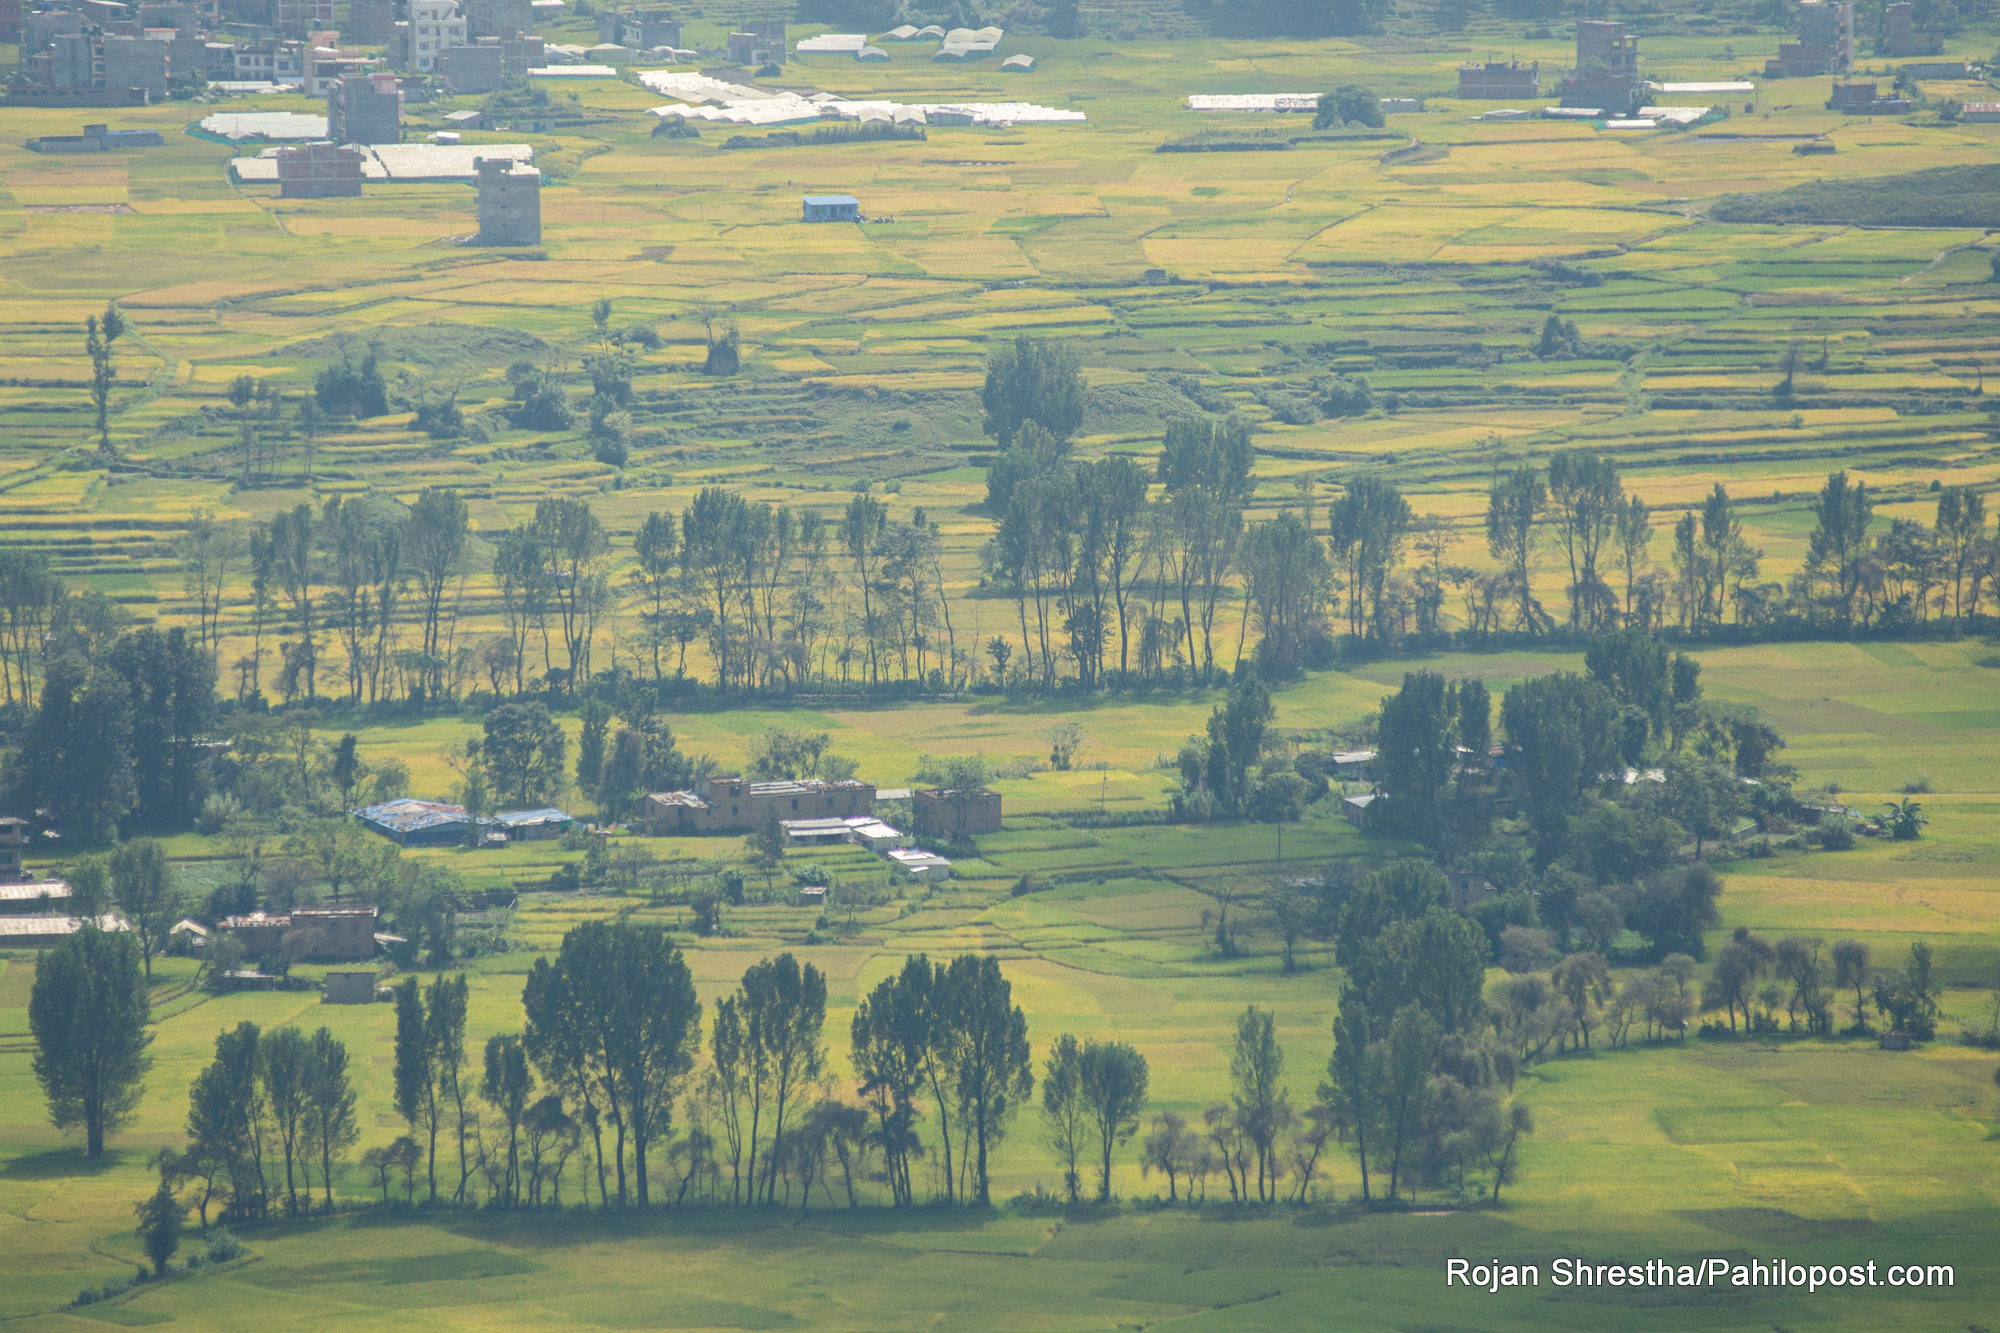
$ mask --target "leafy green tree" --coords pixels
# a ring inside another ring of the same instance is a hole
[[[1316,131],[1350,124],[1379,129],[1386,123],[1380,104],[1380,100],[1370,88],[1344,83],[1331,92],[1319,95],[1312,126]]]
[[[539,702],[507,703],[493,709],[484,717],[482,753],[485,770],[502,799],[523,807],[548,799],[563,786],[567,739],[545,704]]]
[[[1682,954],[1698,959],[1704,954],[1703,933],[1717,926],[1720,918],[1716,903],[1723,886],[1721,879],[1704,863],[1658,874],[1635,886],[1626,909],[1626,924],[1646,939],[1652,956]]]
[[[1865,999],[1865,992],[1872,974],[1870,950],[1867,942],[1849,939],[1837,941],[1833,946],[1834,986],[1841,990],[1852,989],[1854,996],[1854,1028],[1865,1033],[1867,1029]]]
[[[25,774],[23,797],[49,812],[68,842],[85,847],[110,842],[135,801],[135,783],[131,756],[132,712],[129,686],[117,672],[104,669],[92,671],[81,656],[66,653],[46,663],[40,699],[19,740],[19,752],[35,757]]]
[[[1276,1139],[1290,1119],[1291,1111],[1287,1090],[1283,1083],[1284,1055],[1275,1035],[1274,1014],[1252,1004],[1238,1019],[1230,1063],[1232,1102],[1236,1120],[1256,1150],[1256,1191],[1259,1202],[1276,1200],[1281,1167],[1276,1148]]]
[[[788,952],[750,967],[743,976],[736,1001],[743,1016],[744,1050],[752,1115],[749,1142],[749,1173],[754,1190],[761,1188],[764,1203],[775,1203],[778,1174],[784,1160],[786,1120],[802,1090],[817,1083],[824,1070],[826,1055],[823,1033],[826,1007],[825,976],[811,963],[802,965]],[[764,1117],[768,1112],[771,1134],[761,1187],[756,1177]]]
[[[488,1040],[484,1049],[481,1095],[503,1118],[507,1130],[506,1169],[500,1189],[501,1201],[509,1206],[517,1206],[520,1200],[520,1130],[536,1085],[520,1037],[513,1034],[493,1034]]]
[[[139,1222],[137,1229],[147,1256],[153,1262],[155,1278],[164,1278],[169,1263],[180,1247],[187,1205],[177,1197],[168,1182],[163,1179],[153,1195],[134,1206]]]
[[[348,1049],[323,1025],[309,1038],[304,1069],[304,1115],[308,1140],[317,1155],[326,1208],[333,1209],[332,1183],[347,1150],[358,1140],[356,1093],[349,1075]]]
[[[1617,761],[1613,701],[1601,684],[1564,672],[1532,678],[1511,688],[1502,701],[1502,720],[1513,755],[1512,770],[1518,781],[1522,804],[1535,835],[1537,855],[1544,864],[1561,852],[1566,841],[1569,818],[1585,790]]]
[[[642,1208],[650,1202],[649,1169],[651,1146],[671,1133],[673,1107],[699,1042],[700,1009],[686,963],[668,935],[656,929],[599,921],[578,926],[566,934],[554,960],[538,959],[522,995],[528,1023],[523,1038],[525,1049],[553,1084],[575,1089],[588,1121],[597,1116],[610,1120],[618,1136],[615,1153],[621,1205],[627,1200],[626,1149],[630,1145],[636,1201]],[[605,1158],[600,1137],[597,1157]]]
[[[1529,463],[1495,477],[1490,489],[1485,522],[1490,554],[1502,565],[1502,574],[1516,603],[1517,627],[1533,634],[1547,627],[1551,621],[1532,593],[1534,558],[1548,492],[1543,480]]]
[[[973,1142],[974,1207],[990,1205],[990,1155],[1004,1137],[1012,1117],[1034,1089],[1025,1015],[1011,1000],[1011,987],[993,956],[964,954],[950,963],[945,988],[951,993],[957,1050],[955,1092]]]
[[[86,352],[92,363],[90,395],[95,414],[101,449],[108,455],[112,452],[108,431],[108,407],[116,373],[112,350],[116,340],[130,330],[130,324],[114,302],[108,302],[101,320],[97,315],[88,316],[86,322]]]
[[[1232,688],[1227,703],[1213,711],[1207,725],[1208,743],[1205,774],[1208,788],[1222,812],[1236,814],[1244,810],[1249,796],[1249,770],[1261,757],[1268,728],[1276,713],[1268,691],[1253,671],[1244,671]]]
[[[898,974],[883,980],[858,1004],[851,1026],[852,1066],[859,1084],[858,1091],[877,1119],[876,1135],[894,1204],[907,1207],[915,1200],[909,1162],[922,1149],[916,1128],[923,1096],[933,1067],[930,999],[935,977],[927,956],[909,957]],[[950,1143],[947,1133],[944,1144],[948,1156]],[[941,1117],[949,1110],[939,1102]]]
[[[1455,700],[1442,675],[1432,672],[1405,673],[1400,691],[1382,700],[1378,726],[1378,767],[1391,821],[1396,828],[1436,848],[1446,837],[1446,805],[1457,764],[1453,710]]]
[[[1034,422],[1056,440],[1069,440],[1083,424],[1085,389],[1078,352],[1068,341],[1033,338],[1021,334],[1011,346],[1002,343],[992,352],[982,395],[985,434],[994,437],[1003,448],[1010,447],[1025,423]]]
[[[629,728],[620,727],[613,739],[610,754],[603,764],[595,788],[601,816],[608,822],[624,817],[642,793],[644,783],[646,742],[643,736]]]
[[[51,1121],[58,1130],[84,1129],[86,1158],[102,1157],[105,1139],[130,1120],[143,1094],[143,1076],[150,1066],[149,993],[141,965],[139,943],[127,932],[106,933],[88,922],[59,945],[39,956],[28,1004],[29,1027],[35,1043],[32,1067],[48,1102]]]
[[[258,1217],[267,1212],[267,1189],[263,1167],[264,1094],[258,1078],[259,1027],[246,1021],[216,1036],[214,1060],[191,1083],[186,1128],[190,1143],[187,1154],[198,1159],[219,1162],[228,1179],[229,1211],[239,1216]]]
[[[287,1214],[299,1212],[298,1169],[308,1166],[310,1044],[297,1027],[285,1026],[263,1034],[258,1045],[258,1079],[263,1088],[283,1159]],[[310,1174],[306,1180],[309,1204]]]
[[[1815,526],[1810,538],[1805,570],[1815,580],[1825,580],[1828,589],[1824,602],[1834,611],[1843,626],[1852,626],[1856,603],[1865,580],[1868,556],[1873,542],[1867,531],[1873,515],[1873,502],[1864,481],[1850,481],[1845,471],[1832,472],[1812,505]]]
[[[1432,1061],[1440,1033],[1436,1022],[1414,1002],[1397,1010],[1383,1039],[1380,1134],[1390,1162],[1390,1198],[1395,1198],[1404,1177],[1405,1163],[1417,1141],[1430,1102]]]
[[[1359,1167],[1364,1201],[1371,1199],[1370,1155],[1378,1151],[1376,1136],[1384,1095],[1384,1070],[1379,1047],[1375,1043],[1371,1017],[1364,997],[1351,985],[1343,989],[1333,1030],[1334,1048],[1328,1064],[1328,1078],[1318,1089],[1320,1101],[1331,1109],[1334,1119],[1351,1133]]]
[[[395,988],[396,1027],[394,1051],[394,1103],[397,1111],[414,1130],[425,1135],[429,1199],[436,1200],[436,1148],[438,1134],[443,1125],[444,1103],[440,1097],[434,1062],[433,1036],[419,979],[409,975]]]
[[[1395,1013],[1414,1003],[1442,1033],[1469,1032],[1482,1025],[1482,999],[1489,942],[1475,924],[1447,908],[1432,907],[1420,917],[1398,921],[1383,931],[1373,945],[1369,979],[1368,1004],[1377,1013]]]
[[[1129,1042],[1093,1040],[1085,1044],[1080,1058],[1078,1096],[1097,1139],[1100,1152],[1098,1198],[1102,1203],[1110,1200],[1114,1150],[1133,1136],[1148,1097],[1149,1069],[1146,1059]]]
[[[1063,1181],[1064,1190],[1071,1204],[1079,1200],[1081,1180],[1079,1165],[1085,1151],[1085,1139],[1089,1126],[1082,1091],[1084,1047],[1073,1034],[1064,1033],[1052,1044],[1046,1058],[1041,1090],[1043,1120],[1064,1172]]]
[[[109,868],[114,900],[127,917],[139,946],[147,982],[151,980],[150,961],[154,953],[165,946],[167,935],[180,914],[181,900],[163,844],[153,839],[136,839],[117,848],[111,855]]]

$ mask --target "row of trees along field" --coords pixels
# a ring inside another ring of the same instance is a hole
[[[1141,1130],[1149,1100],[1149,1064],[1130,1043],[1061,1033],[1048,1044],[1038,1085],[1024,1016],[994,958],[970,953],[938,964],[919,954],[864,996],[849,1030],[852,1087],[835,1076],[827,1041],[825,976],[788,953],[754,964],[715,1008],[703,1057],[703,1016],[684,960],[668,933],[600,921],[573,928],[553,958],[539,959],[524,986],[525,1030],[468,1044],[466,977],[407,978],[397,987],[393,1101],[411,1133],[365,1151],[357,1162],[384,1204],[398,1183],[405,1203],[522,1207],[561,1206],[566,1178],[577,1202],[603,1205],[810,1205],[816,1187],[826,1203],[990,1205],[995,1152],[1033,1108],[1061,1175],[1028,1198],[1112,1197],[1115,1164]],[[1370,876],[1348,913],[1370,918],[1382,938],[1356,960],[1324,1079],[1296,1104],[1272,1012],[1252,1006],[1238,1019],[1230,1051],[1230,1096],[1193,1119],[1163,1110],[1148,1125],[1136,1164],[1164,1178],[1168,1202],[1203,1202],[1212,1186],[1236,1204],[1308,1203],[1332,1190],[1330,1144],[1348,1144],[1361,1197],[1472,1196],[1510,1181],[1530,1113],[1511,1099],[1520,1036],[1482,1001],[1476,930],[1443,908],[1443,877],[1417,862]],[[163,1184],[208,1218],[259,1218],[331,1208],[359,1136],[347,1050],[329,1032],[241,1023],[217,1036],[214,1060],[190,1086],[186,1144],[156,1156]],[[46,956],[30,1001],[37,1070],[57,1125],[84,1128],[90,1157],[137,1109],[148,1069],[147,990],[132,938],[87,929]]]
[[[1208,679],[1250,655],[1271,676],[1333,661],[1340,645],[1637,627],[1693,634],[1837,634],[1978,617],[2000,555],[1977,490],[1938,486],[1934,523],[1901,516],[1878,534],[1868,486],[1836,472],[1813,500],[1809,558],[1786,581],[1765,580],[1734,500],[1722,484],[1675,520],[1660,564],[1654,515],[1605,456],[1580,450],[1495,472],[1483,520],[1487,567],[1454,561],[1462,536],[1444,519],[1419,516],[1392,481],[1364,472],[1342,479],[1323,513],[1310,487],[1269,519],[1248,524],[1254,450],[1247,420],[1215,416],[1169,422],[1155,467],[1120,453],[1092,462],[1072,458],[1088,390],[1072,345],[1023,337],[993,353],[982,395],[984,430],[996,440],[984,503],[995,533],[979,552],[984,576],[969,608],[949,583],[939,527],[919,508],[898,517],[880,497],[862,492],[833,512],[750,501],[724,486],[705,489],[680,513],[650,513],[624,543],[581,497],[546,496],[528,519],[503,532],[474,533],[465,499],[449,488],[426,488],[407,506],[371,492],[296,505],[258,524],[222,523],[198,509],[178,545],[196,643],[217,657],[226,637],[245,646],[228,664],[237,697],[299,699],[450,701],[478,689],[500,697],[542,688],[572,692],[603,671],[688,683],[690,649],[700,646],[718,692],[961,688],[981,678],[1031,686]],[[33,702],[37,680],[74,642],[63,630],[82,613],[42,552],[0,551],[0,699]],[[984,602],[1011,601],[1011,630],[985,634]],[[621,652],[607,665],[597,654],[607,628],[628,616],[639,632],[612,635]],[[1566,604],[1553,612],[1535,594],[1553,564]]]

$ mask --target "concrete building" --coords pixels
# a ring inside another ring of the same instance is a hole
[[[546,61],[546,45],[543,38],[528,33],[511,38],[502,36],[499,43],[501,49],[503,70],[507,74],[526,75],[528,70],[545,67]]]
[[[1364,794],[1344,797],[1341,808],[1342,817],[1354,827],[1365,830],[1372,827],[1377,814],[1376,806],[1385,798],[1375,794]]]
[[[525,164],[508,159],[476,159],[479,228],[477,244],[495,246],[538,246],[541,240],[540,209],[541,172]]]
[[[1490,62],[1460,65],[1458,71],[1458,97],[1467,100],[1503,100],[1532,99],[1539,95],[1539,62],[1527,63],[1516,61]]]
[[[1638,38],[1627,33],[1624,23],[1580,19],[1577,24],[1576,65],[1561,81],[1560,104],[1567,107],[1595,108],[1615,116],[1627,115],[1639,106],[1644,98],[1638,70]]]
[[[485,37],[497,38],[531,32],[535,24],[535,13],[529,0],[467,0],[465,11],[468,37],[473,40]]]
[[[327,90],[328,137],[336,144],[391,144],[400,142],[402,98],[397,77],[389,72],[341,76]]]
[[[20,21],[20,55],[24,66],[30,57],[43,51],[60,35],[74,36],[83,33],[84,23],[82,15],[67,9],[24,14]]]
[[[619,12],[610,16],[613,20],[608,33],[604,21],[600,18],[600,40],[615,43],[643,52],[658,47],[680,48],[682,41],[682,22],[671,9],[647,8]]]
[[[726,40],[727,58],[731,63],[753,67],[768,64],[783,64],[786,52],[786,23],[782,20],[768,20],[743,24],[743,30],[730,33]]]
[[[373,970],[329,970],[324,979],[321,1002],[329,1004],[368,1004],[376,1002],[379,974]]]
[[[1983,123],[2000,122],[2000,102],[1981,101],[1963,103],[1962,118],[1965,122]]]
[[[456,0],[411,0],[405,61],[410,67],[427,73],[433,71],[438,54],[450,47],[468,45],[467,20],[460,14]]]
[[[26,820],[15,816],[0,817],[0,883],[16,882],[25,878],[24,851],[28,843],[28,824]],[[30,147],[34,146],[35,141],[30,140]]]
[[[277,150],[277,172],[281,198],[318,198],[357,197],[362,194],[362,151],[354,146],[329,143],[311,143]]]
[[[137,148],[162,146],[164,142],[158,131],[149,129],[110,130],[105,124],[85,125],[81,135],[47,136],[27,140],[26,146],[32,151],[44,153],[66,153],[120,151]],[[4,833],[0,833],[0,883],[8,878],[7,848],[4,839]],[[0,828],[4,828],[5,821],[0,821]]]
[[[304,83],[305,65],[309,52],[302,42],[270,39],[238,47],[234,53],[234,80],[242,82],[269,82],[275,84]]]
[[[253,957],[282,956],[293,959],[356,960],[374,957],[377,909],[371,906],[299,908],[290,913],[255,912],[223,919],[217,926],[238,938],[247,954]]]
[[[1473,906],[1497,894],[1499,890],[1482,876],[1472,871],[1459,870],[1446,872],[1450,887],[1451,905],[1454,911],[1465,913]]]
[[[836,781],[805,779],[793,781],[752,782],[731,774],[701,779],[694,791],[651,793],[642,800],[636,823],[654,836],[682,833],[741,831],[761,827],[773,814],[781,821],[871,815],[877,789],[871,784],[851,779]]]
[[[802,198],[802,220],[809,223],[832,222],[860,222],[860,205],[852,195],[807,195]]]
[[[1851,3],[1832,3],[1827,0],[1802,0],[1799,12],[1799,42],[1781,44],[1778,58],[1766,62],[1765,77],[1810,77],[1825,74],[1847,74],[1853,68],[1853,7]]]
[[[486,94],[499,90],[505,71],[502,50],[497,42],[481,41],[471,45],[453,47],[439,54],[434,70],[449,83],[453,92],[462,95]]]
[[[350,12],[347,26],[343,33],[347,40],[363,46],[389,46],[396,42],[396,6],[393,0],[351,0]]]
[[[939,838],[957,835],[974,835],[1000,832],[1002,825],[1002,798],[998,792],[985,788],[963,791],[938,788],[918,788],[912,791],[912,822],[919,835]]]
[[[1884,49],[1892,58],[1942,54],[1944,39],[1942,32],[1914,30],[1912,5],[1906,1],[1887,5],[1883,11],[1882,26]]]
[[[302,38],[315,31],[331,29],[334,23],[334,0],[272,0],[272,25],[281,35]]]

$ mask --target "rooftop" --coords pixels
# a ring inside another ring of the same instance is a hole
[[[465,824],[469,818],[466,808],[462,805],[411,798],[401,798],[354,811],[355,817],[369,823],[399,832],[407,833],[454,824]]]
[[[83,921],[73,915],[43,915],[0,916],[0,944],[11,938],[27,938],[72,934],[83,927]],[[106,914],[98,919],[98,927],[104,931],[117,932],[129,930],[129,924],[117,914]]]
[[[60,899],[70,897],[71,891],[69,884],[59,880],[42,880],[8,883],[0,883],[0,902],[32,902],[43,898]]]

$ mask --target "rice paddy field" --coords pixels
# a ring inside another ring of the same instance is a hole
[[[764,130],[707,125],[698,139],[652,138],[660,97],[630,80],[555,80],[556,107],[578,123],[553,134],[468,133],[467,142],[529,140],[546,175],[539,250],[479,249],[469,185],[371,185],[359,200],[287,200],[227,177],[231,148],[183,132],[206,107],[174,102],[116,118],[163,131],[165,148],[80,156],[25,152],[28,137],[75,130],[69,112],[10,109],[0,130],[0,522],[134,611],[172,616],[185,611],[170,540],[193,507],[257,518],[313,494],[454,484],[473,498],[475,527],[491,536],[549,492],[588,495],[616,534],[718,482],[785,505],[835,505],[856,485],[895,485],[893,513],[920,506],[942,527],[962,593],[974,594],[984,539],[977,391],[989,347],[1018,334],[1076,339],[1092,390],[1081,451],[1151,451],[1169,417],[1200,412],[1188,393],[1258,421],[1260,510],[1356,473],[1390,471],[1420,512],[1452,524],[1455,563],[1485,563],[1478,518],[1493,467],[1580,444],[1611,454],[1664,528],[1718,480],[1730,486],[1768,579],[1797,568],[1808,530],[1800,509],[1834,465],[1876,490],[1879,522],[1928,512],[1932,482],[1991,484],[1999,470],[1983,385],[1998,298],[1984,229],[1726,224],[1707,216],[1728,195],[1994,162],[1997,125],[1846,116],[1823,110],[1827,80],[1782,80],[1714,102],[1719,115],[1692,130],[1614,131],[1579,122],[1472,120],[1497,105],[1456,99],[1455,65],[1497,51],[1562,67],[1567,31],[1543,40],[1485,21],[1469,33],[1343,41],[1018,39],[1034,71],[934,65],[914,46],[884,64],[801,56],[772,87],[916,101],[1017,99],[1084,113],[1084,123],[929,128],[926,140],[783,147]],[[613,325],[651,324],[665,341],[640,357],[631,457],[622,470],[594,461],[585,439],[513,430],[497,420],[505,365],[523,355],[577,369],[597,298],[614,301]],[[280,439],[274,472],[247,489],[229,383],[246,373],[297,399],[344,333],[380,348],[400,411],[332,432],[308,465],[296,434]],[[1347,81],[1426,103],[1376,131],[1312,133],[1304,117],[1187,111],[1190,93],[1312,90]],[[1779,33],[1643,38],[1649,78],[1710,81],[1754,74],[1780,37]],[[112,298],[132,317],[111,409],[115,468],[94,451],[81,323]],[[1364,374],[1384,407],[1362,417],[1285,425],[1271,405]],[[730,379],[702,376],[697,300],[716,301],[742,332],[745,369]],[[434,442],[408,428],[418,397],[451,394],[482,424],[477,441]],[[1636,358],[1540,360],[1531,353],[1550,314],[1575,323],[1585,344]],[[1201,131],[1277,135],[1286,151],[1158,152]],[[853,192],[868,223],[802,225],[800,194]],[[406,135],[433,130],[463,99],[410,105]],[[1930,82],[1927,98],[1979,98],[1981,83]],[[986,633],[1005,624],[1005,607],[971,596]],[[219,110],[295,107],[269,97],[231,100]],[[248,585],[234,589],[224,624],[238,627]],[[1790,361],[1793,397],[1773,395]],[[1971,34],[1952,58],[1984,54]],[[1794,155],[1811,138],[1834,154]]]
[[[941,523],[976,642],[1013,614],[979,587],[978,547],[988,539],[977,394],[989,348],[1020,333],[1076,339],[1092,390],[1081,452],[1156,450],[1164,420],[1219,401],[1257,421],[1257,506],[1267,513],[1311,484],[1385,474],[1454,531],[1453,562],[1484,564],[1483,494],[1494,467],[1581,444],[1609,453],[1664,527],[1720,480],[1775,578],[1804,558],[1809,495],[1839,466],[1879,491],[1878,521],[1929,513],[1929,487],[2000,480],[1982,367],[2000,353],[1987,230],[1720,223],[1708,213],[1726,195],[1995,161],[2000,125],[1833,115],[1823,79],[1774,82],[1693,131],[1614,132],[1579,123],[1481,121],[1451,94],[1458,62],[1502,53],[1564,67],[1570,45],[1481,19],[1470,33],[1361,40],[1019,39],[1033,72],[803,57],[771,86],[922,101],[1021,99],[1085,112],[1084,124],[931,128],[925,141],[724,148],[734,129],[654,139],[653,95],[629,80],[562,82],[588,124],[466,139],[533,142],[547,178],[538,251],[478,249],[469,187],[374,186],[359,200],[295,201],[228,180],[230,148],[185,134],[187,103],[115,112],[114,125],[159,128],[165,148],[81,157],[28,153],[26,138],[77,130],[76,111],[0,112],[0,536],[36,548],[147,622],[190,618],[171,544],[195,507],[249,519],[332,494],[458,485],[490,538],[551,492],[587,496],[617,534],[717,483],[784,505],[831,508],[862,484]],[[22,1329],[80,1325],[940,1329],[1973,1329],[1995,1323],[2000,1136],[1994,1056],[1948,1039],[1986,1003],[2000,949],[2000,644],[1971,640],[1703,649],[1709,697],[1756,703],[1790,739],[1783,759],[1865,811],[1917,784],[1931,824],[1922,840],[1726,864],[1722,928],[1864,938],[1884,965],[1926,939],[1948,983],[1946,1040],[1908,1054],[1849,1039],[1778,1038],[1605,1050],[1534,1066],[1520,1084],[1538,1123],[1501,1206],[1367,1214],[1343,1152],[1312,1210],[1164,1209],[1125,1153],[1115,1209],[891,1210],[406,1217],[360,1214],[245,1230],[249,1261],[64,1314],[76,1290],[131,1274],[150,1155],[179,1140],[187,1086],[222,1027],[328,1024],[353,1053],[365,1148],[393,1138],[390,1007],[320,1008],[311,993],[208,995],[180,959],[161,963],[149,1095],[100,1165],[49,1128],[29,1064],[30,954],[0,958],[0,1319]],[[694,711],[671,719],[683,747],[734,765],[768,726],[821,729],[879,785],[901,785],[922,753],[1038,759],[1058,721],[1085,729],[1082,768],[1002,780],[1008,820],[939,891],[868,909],[820,944],[809,907],[737,908],[728,938],[684,942],[705,1003],[760,958],[789,947],[827,972],[836,1065],[856,998],[915,951],[996,955],[1027,1013],[1037,1056],[1057,1033],[1117,1034],[1151,1061],[1153,1108],[1197,1113],[1227,1091],[1227,1029],[1249,1002],[1275,1010],[1294,1100],[1309,1101],[1327,1059],[1340,975],[1318,945],[1290,975],[1254,912],[1245,956],[1217,958],[1202,913],[1290,874],[1403,851],[1320,808],[1278,840],[1269,826],[1106,826],[1088,816],[1160,809],[1171,756],[1217,696],[1143,692],[1062,705],[1007,698]],[[409,427],[416,394],[453,388],[470,415],[500,402],[513,358],[578,361],[598,298],[664,340],[640,357],[633,454],[622,471],[594,461],[582,438],[508,430],[437,444]],[[489,922],[512,946],[473,965],[471,1037],[518,1028],[523,974],[579,920],[622,915],[679,927],[680,908],[537,891],[565,854],[530,843],[483,853],[435,852],[476,887],[522,889],[519,907]],[[245,487],[228,384],[244,373],[302,395],[341,333],[379,345],[400,410],[320,439],[311,476],[295,439],[268,481]],[[1947,1289],[1641,1291],[1550,1287],[1555,1257],[1954,1265]],[[1359,721],[1416,664],[1505,683],[1579,663],[1572,653],[1513,651],[1382,663],[1311,676],[1277,690],[1279,732],[1305,741]],[[1427,103],[1368,136],[1311,133],[1302,118],[1191,113],[1189,93],[1318,91],[1346,81]],[[1727,80],[1761,67],[1779,34],[1645,37],[1650,78]],[[420,795],[446,794],[445,749],[477,724],[452,717],[328,723],[409,764]],[[82,320],[115,298],[135,325],[119,349],[108,464],[93,440]],[[1359,374],[1394,410],[1289,426],[1269,404]],[[1058,1170],[1032,1116],[1021,1117],[997,1158],[996,1197],[1055,1184]],[[744,336],[743,372],[703,376],[698,300],[722,303]],[[1451,1255],[1542,1265],[1538,1291],[1446,1288]],[[1545,360],[1529,355],[1551,313],[1636,358]],[[1298,140],[1282,152],[1157,152],[1182,135],[1249,128]],[[744,855],[736,838],[651,841],[660,859],[705,874]],[[801,226],[800,194],[851,191],[874,222]],[[201,883],[220,851],[192,834],[171,846],[186,882]],[[410,106],[411,133],[433,129],[464,100]],[[1926,95],[1978,100],[1982,84],[1925,83]],[[467,632],[493,623],[475,577]],[[834,873],[865,873],[858,853],[826,854]],[[215,109],[309,109],[272,96]],[[1993,40],[1974,34],[1948,56],[1977,59]],[[1772,394],[1798,347],[1794,398]],[[244,624],[247,581],[223,615]]]

